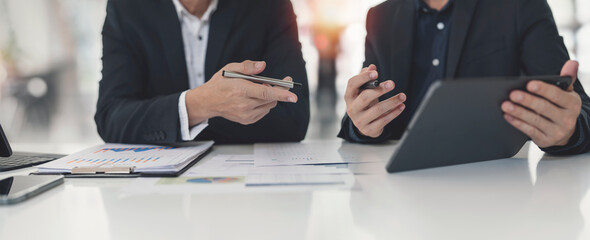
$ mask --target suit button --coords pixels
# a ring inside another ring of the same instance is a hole
[[[436,58],[434,60],[433,58],[432,64],[435,68],[436,67],[440,65],[440,60]]]

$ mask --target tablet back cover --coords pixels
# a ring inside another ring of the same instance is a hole
[[[399,144],[398,148],[387,165],[387,171],[395,172],[499,159],[513,157],[530,138],[509,124],[504,118],[500,107],[502,102],[507,99],[512,89],[525,89],[526,83],[532,79],[540,79],[546,81],[559,81],[562,86],[567,79],[552,77],[508,78],[488,78],[457,80],[447,80],[434,83],[429,90],[424,100],[413,118]]]

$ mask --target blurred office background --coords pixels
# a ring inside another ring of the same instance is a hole
[[[0,0],[0,121],[11,142],[15,144],[75,146],[59,150],[69,152],[102,142],[97,133],[93,117],[98,91],[98,82],[101,77],[101,30],[105,15],[106,0]],[[384,0],[292,0],[298,19],[301,41],[312,93],[312,121],[307,135],[307,139],[325,139],[334,138],[339,128],[339,120],[346,110],[342,97],[348,78],[359,72],[364,56],[365,19],[367,10]],[[590,14],[590,0],[549,0],[558,26],[572,57],[581,62],[580,77],[586,88],[590,90]]]

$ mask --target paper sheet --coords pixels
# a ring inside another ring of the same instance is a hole
[[[356,179],[350,172],[347,164],[312,165],[292,166],[271,166],[259,167],[254,165],[255,155],[217,155],[210,159],[198,163],[181,176],[176,178],[151,179],[141,178],[136,180],[124,189],[124,193],[135,194],[158,193],[168,194],[187,193],[222,193],[260,191],[304,191],[346,189],[352,189]]]
[[[272,144],[255,144],[255,166],[298,165],[325,164],[342,163],[349,163],[368,162],[362,158],[358,155],[349,153],[343,154],[339,152],[342,142],[315,143],[312,142],[308,143],[294,143]]]
[[[255,166],[255,155],[218,155],[202,163],[199,163],[187,171],[183,176],[201,176],[212,175],[225,176],[236,175],[240,176],[261,175],[303,174],[307,174],[311,175],[316,174],[346,174],[351,173],[347,163],[335,164],[302,165],[286,166]]]

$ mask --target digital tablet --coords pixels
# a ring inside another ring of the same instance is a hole
[[[539,80],[553,84],[563,89],[567,89],[573,80],[569,77],[549,76],[536,77],[451,79],[435,82],[429,89],[427,93],[401,139],[397,149],[392,156],[386,167],[389,173],[404,171],[469,163],[513,157],[530,138],[505,121],[500,105],[503,101],[508,100],[511,91],[517,89],[525,90],[526,84],[531,80]]]

